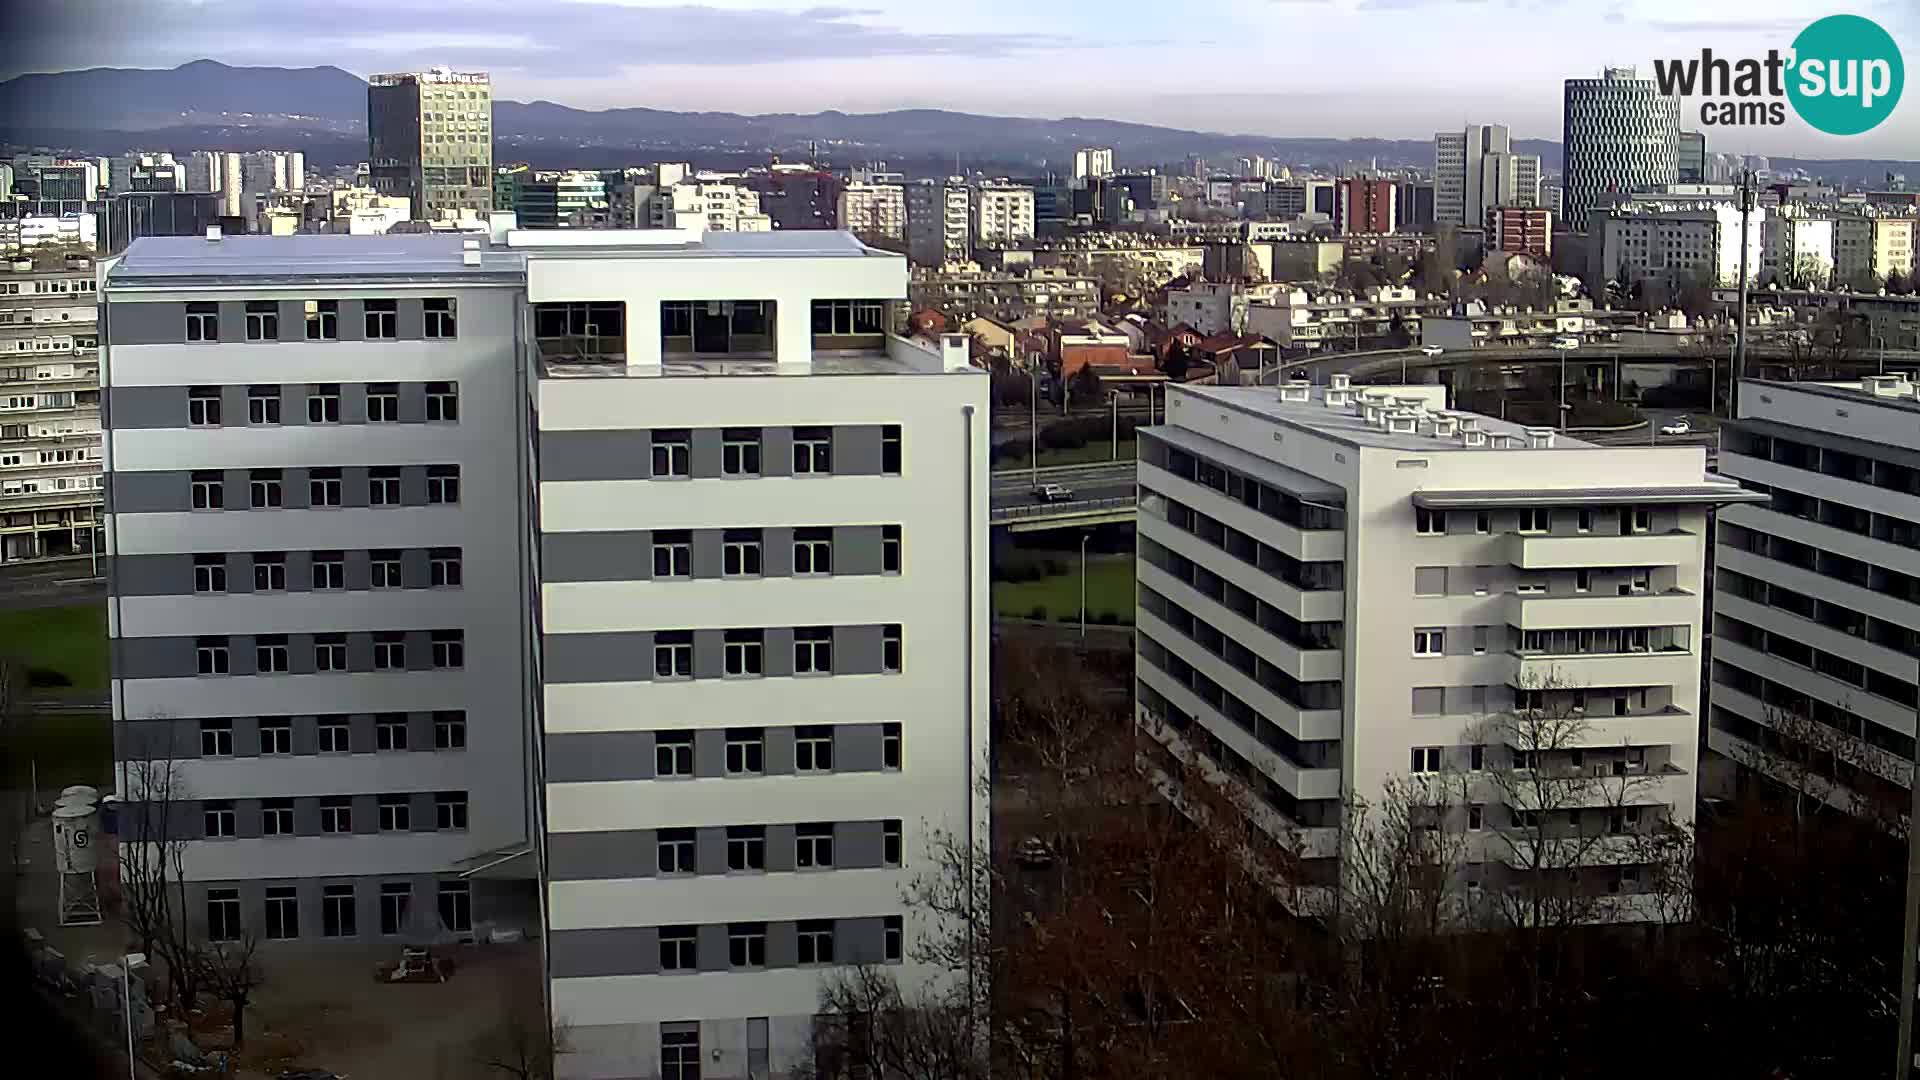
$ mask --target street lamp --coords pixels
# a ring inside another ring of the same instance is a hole
[[[1111,460],[1118,462],[1118,390],[1109,390],[1112,412],[1112,439]]]
[[[129,1080],[137,1080],[135,1068],[133,1005],[130,992],[131,968],[136,965],[146,963],[145,953],[128,953],[122,958],[123,996],[122,1005],[125,1024]]]
[[[1032,488],[1038,489],[1037,458],[1037,410],[1038,388],[1038,366],[1030,362],[1029,369],[1031,383],[1030,398],[1030,471]]]
[[[1083,530],[1080,540],[1080,603],[1079,636],[1082,647],[1084,648],[1086,635],[1087,597],[1087,545],[1091,534],[1091,530]]]
[[[1566,358],[1568,353],[1579,346],[1578,339],[1570,337],[1562,337],[1555,340],[1551,347],[1560,353],[1559,368],[1559,428],[1564,432],[1567,425],[1567,415],[1569,407],[1566,401]]]

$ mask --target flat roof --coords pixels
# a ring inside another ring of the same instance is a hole
[[[565,230],[509,229],[506,239],[508,249],[530,256],[648,258],[749,257],[799,258],[855,258],[878,257],[905,259],[903,255],[867,247],[850,232],[831,230],[789,230],[769,232],[702,231],[671,229]]]
[[[200,237],[144,237],[134,240],[108,275],[108,285],[172,285],[215,284],[236,278],[265,283],[295,283],[334,279],[362,282],[465,280],[478,282],[524,279],[524,258],[480,240],[480,264],[471,267],[463,262],[463,242],[477,238],[463,234],[396,234],[372,236],[297,234],[286,236],[226,236],[216,242]]]
[[[1346,408],[1329,408],[1325,403],[1326,387],[1313,386],[1308,402],[1282,401],[1274,386],[1180,386],[1179,390],[1249,413],[1359,446],[1422,452],[1510,453],[1514,450],[1464,446],[1459,441],[1426,435],[1393,433],[1368,425],[1364,417]],[[1483,432],[1526,437],[1527,426],[1477,414],[1449,411],[1449,415],[1474,418]],[[1552,448],[1530,448],[1534,453],[1602,448],[1555,431]],[[1356,385],[1352,388],[1357,395],[1368,391],[1394,388]]]
[[[1411,499],[1415,506],[1434,509],[1483,509],[1535,506],[1548,502],[1612,505],[1730,503],[1768,503],[1771,495],[1742,487],[1735,481],[1703,481],[1699,483],[1657,487],[1639,486],[1532,489],[1470,490],[1424,489],[1413,493]]]
[[[1866,388],[1866,380],[1825,382],[1805,381],[1795,382],[1749,378],[1742,380],[1743,384],[1754,387],[1758,393],[1781,390],[1831,398],[1910,412],[1920,411],[1920,399],[1916,399],[1915,393],[1920,390],[1920,384],[1909,384],[1908,393],[1896,395],[1879,395]],[[1896,364],[1903,373],[1911,369],[1906,365]]]
[[[675,378],[699,377],[781,376],[776,362],[769,358],[747,358],[664,356],[657,375],[634,369],[621,362],[589,363],[542,363],[539,377],[564,380],[579,379]],[[807,376],[860,375],[951,375],[983,370],[972,368],[949,371],[921,367],[881,352],[849,352],[814,352]]]
[[[1297,497],[1344,505],[1346,493],[1343,488],[1327,480],[1259,456],[1241,448],[1189,429],[1162,425],[1139,428],[1140,435],[1205,457],[1222,465],[1271,484]]]

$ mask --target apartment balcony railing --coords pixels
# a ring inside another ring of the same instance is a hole
[[[1700,559],[1702,551],[1702,539],[1698,534],[1682,530],[1620,535],[1577,535],[1511,534],[1507,540],[1510,564],[1521,569],[1571,569],[1628,566],[1678,566]]]

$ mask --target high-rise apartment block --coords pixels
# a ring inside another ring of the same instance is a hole
[[[1166,746],[1243,788],[1258,826],[1301,843],[1308,870],[1334,880],[1345,796],[1377,802],[1392,780],[1450,785],[1453,799],[1440,826],[1465,835],[1467,891],[1495,903],[1511,889],[1565,887],[1630,916],[1652,883],[1631,838],[1690,818],[1696,780],[1707,511],[1755,495],[1707,477],[1702,448],[1601,448],[1543,429],[1444,410],[1444,387],[1351,387],[1337,374],[1328,386],[1172,388],[1164,426],[1141,430],[1137,690],[1142,729]],[[1524,777],[1535,769],[1580,780],[1554,786],[1556,807],[1541,807]],[[1568,835],[1611,837],[1592,845],[1557,845]]]
[[[1391,234],[1395,231],[1397,187],[1395,182],[1387,178],[1353,177],[1339,180],[1334,224],[1343,234]]]
[[[1486,239],[1486,249],[1516,254],[1526,254],[1544,262],[1550,259],[1552,248],[1552,213],[1543,207],[1495,207],[1488,212]]]
[[[1619,202],[1588,214],[1590,275],[1594,282],[1653,279],[1677,285],[1696,281],[1715,286],[1735,286],[1740,280],[1741,223],[1738,208],[1729,200],[1676,198],[1671,200],[1632,200]],[[1747,274],[1750,283],[1760,278],[1763,261],[1767,214],[1754,214],[1747,230]]]
[[[771,219],[762,212],[758,193],[743,185],[729,181],[702,177],[686,179],[656,188],[647,201],[648,224],[653,228],[722,232],[767,232],[772,230]]]
[[[854,182],[843,186],[838,198],[838,219],[840,227],[864,238],[904,242],[906,238],[906,190],[901,184]]]
[[[101,422],[94,268],[88,257],[44,253],[0,262],[0,563],[96,553],[101,501]]]
[[[975,247],[1008,247],[1032,240],[1035,234],[1034,192],[1031,187],[1007,184],[982,184],[970,191],[972,218],[972,242]]]
[[[1538,155],[1513,153],[1509,128],[1504,125],[1469,125],[1460,133],[1440,133],[1435,136],[1435,166],[1434,225],[1477,228],[1484,226],[1488,211],[1499,206],[1539,206],[1541,171]]]
[[[1115,173],[1113,148],[1108,147],[1084,147],[1074,151],[1073,176],[1076,180],[1107,177]]]
[[[1920,627],[1920,467],[1910,434],[1920,417],[1915,385],[1904,375],[1885,375],[1850,383],[1790,383],[1745,379],[1738,388],[1738,418],[1723,429],[1719,470],[1753,489],[1759,502],[1722,510],[1716,538],[1711,710],[1707,738],[1716,760],[1776,777],[1845,811],[1905,813],[1914,735],[1916,627]]]
[[[488,74],[435,69],[423,72],[373,75],[368,82],[369,161],[372,186],[383,194],[407,197],[419,221],[482,214],[492,208],[491,84]]]
[[[1679,135],[1676,171],[1679,183],[1708,183],[1706,138],[1704,133],[1696,131],[1682,131]]]
[[[937,833],[986,842],[987,674],[988,381],[957,334],[933,343],[890,335],[886,309],[907,294],[906,261],[833,231],[732,234],[705,230],[510,231],[492,238],[300,236],[138,241],[104,277],[109,347],[116,749],[124,762],[157,747],[192,788],[165,827],[186,845],[187,908],[209,935],[373,942],[460,939],[516,928],[541,936],[553,1020],[568,1030],[559,1077],[766,1077],[810,1058],[822,978],[849,964],[883,965],[911,990],[950,975],[915,961],[914,941],[943,929],[902,902],[902,887],[932,864]],[[130,789],[123,844],[152,824],[152,808]]]
[[[907,230],[910,259],[916,264],[934,268],[967,261],[970,250],[970,190],[961,177],[951,177],[944,181],[924,180],[906,186]]]
[[[1655,81],[1637,78],[1634,68],[1607,68],[1601,79],[1567,79],[1564,84],[1563,179],[1563,220],[1576,232],[1590,232],[1588,214],[1609,193],[1628,194],[1650,187],[1678,182],[1679,100],[1661,94]]]

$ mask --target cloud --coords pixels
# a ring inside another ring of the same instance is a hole
[[[1703,20],[1649,20],[1647,25],[1656,30],[1669,33],[1773,34],[1785,31],[1797,31],[1803,28],[1812,20],[1788,17],[1782,18]]]

